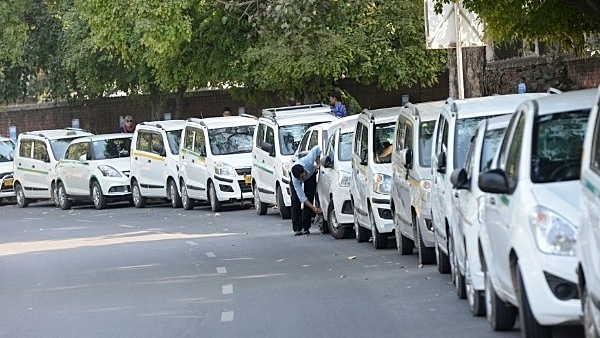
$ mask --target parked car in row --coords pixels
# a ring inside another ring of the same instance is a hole
[[[57,199],[59,207],[64,210],[69,209],[73,201],[81,200],[92,201],[96,209],[104,209],[109,202],[131,200],[131,193],[129,176],[130,170],[130,150],[132,138],[131,134],[119,133],[117,134],[103,134],[77,138],[70,143],[63,158],[56,164]]]
[[[21,133],[18,137],[13,160],[14,168],[14,188],[18,207],[27,207],[30,201],[45,199],[50,199],[56,203],[56,174],[55,167],[59,160],[63,157],[67,147],[73,139],[94,134],[77,129],[57,129],[55,130],[41,130]]]
[[[169,200],[174,208],[181,207],[181,202],[179,182],[179,144],[185,121],[180,120],[143,122],[136,125],[131,149],[130,166],[131,173],[130,180],[133,202],[136,208],[145,208],[147,198],[161,198]]]
[[[181,149],[179,153],[179,185],[181,189],[181,198],[183,207],[188,210],[193,208],[195,200],[210,202],[211,210],[215,212],[221,211],[223,203],[241,202],[253,199],[251,182],[251,171],[253,138],[256,122],[255,116],[245,115],[243,116],[217,117],[201,119],[191,118],[187,120],[183,129]]]
[[[452,276],[457,296],[461,298],[467,298],[470,311],[474,316],[481,316],[485,314],[485,291],[484,276],[479,257],[479,236],[482,219],[482,211],[485,200],[482,192],[477,185],[479,174],[484,171],[488,170],[495,155],[512,115],[508,114],[481,121],[471,140],[464,167],[456,169],[452,172],[450,179],[454,190],[453,207],[456,211],[453,216],[458,218],[452,221],[452,241],[449,246],[454,250],[450,250],[452,262]]]
[[[12,140],[8,138],[0,137],[0,202],[6,198],[10,198],[14,196],[13,179],[13,162],[14,156],[15,144]]]
[[[392,178],[391,156],[394,139],[394,131],[396,120],[400,112],[401,107],[393,107],[372,110],[366,109],[359,115],[355,130],[352,151],[352,177],[353,183],[350,190],[352,206],[354,213],[354,226],[357,242],[365,242],[372,238],[373,244],[376,249],[383,249],[388,247],[389,239],[394,239],[394,227],[392,214],[390,208],[390,197]]]
[[[331,112],[330,106],[318,104],[309,105],[293,106],[263,109],[262,115],[258,120],[253,138],[252,165],[251,175],[255,208],[258,215],[264,215],[270,205],[276,205],[283,219],[289,219],[291,215],[290,172],[291,168],[290,162],[307,129],[314,125],[335,120],[336,118]]]
[[[436,244],[435,248],[439,273],[451,273],[451,262],[449,258],[451,248],[452,220],[457,219],[454,215],[456,211],[452,206],[452,185],[450,178],[452,171],[458,168],[464,167],[465,160],[471,140],[479,122],[484,119],[496,116],[513,113],[519,104],[525,100],[546,95],[542,93],[533,93],[529,94],[517,94],[492,96],[459,100],[448,99],[440,111],[440,115],[435,127],[432,147],[432,177],[431,198],[432,216]]]
[[[580,90],[528,100],[520,105],[512,117],[490,170],[481,173],[478,180],[479,188],[486,193],[483,222],[480,235],[480,243],[484,273],[488,321],[494,330],[505,330],[513,327],[518,312],[522,335],[528,337],[550,337],[552,326],[580,323],[581,304],[578,298],[576,269],[577,265],[576,245],[580,219],[580,201],[581,189],[578,181],[580,176],[584,137],[590,112],[596,96],[596,90]]]
[[[600,337],[600,269],[598,265],[600,261],[600,151],[600,122],[599,118],[600,98],[600,87],[598,95],[594,101],[584,141],[581,168],[580,186],[582,190],[581,199],[581,218],[578,235],[576,249],[578,259],[577,270],[578,291],[583,315],[582,323],[586,337]]]
[[[353,214],[349,194],[351,179],[351,165],[352,143],[355,125],[358,115],[352,115],[327,123],[316,125],[308,129],[297,151],[298,156],[312,149],[315,145],[319,145],[323,151],[315,196],[316,203],[323,211],[324,224],[322,231],[331,233],[334,238],[339,239],[352,237],[353,231]],[[306,138],[306,147],[304,145]]]
[[[391,202],[390,206],[392,214],[397,247],[402,255],[412,254],[415,246],[418,250],[420,264],[436,264],[434,234],[431,219],[430,193],[431,181],[431,154],[433,133],[436,121],[444,101],[437,101],[415,104],[409,103],[402,108],[397,119],[395,127],[395,143],[392,155],[392,169]]]

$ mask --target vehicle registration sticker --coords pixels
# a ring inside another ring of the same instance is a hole
[[[244,175],[245,184],[249,185],[250,183],[251,185],[251,175]]]
[[[6,179],[4,182],[4,185],[7,187],[12,187],[13,185],[13,180],[11,177],[10,179]]]

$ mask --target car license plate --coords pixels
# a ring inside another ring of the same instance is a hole
[[[251,183],[251,175],[244,175],[245,184],[250,185]]]
[[[10,179],[6,179],[4,182],[4,185],[7,187],[12,187],[13,185],[13,180],[11,177]]]

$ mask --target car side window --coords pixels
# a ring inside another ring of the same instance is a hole
[[[443,140],[445,136],[444,133],[445,128],[446,130],[446,121],[444,117],[440,116],[437,123],[438,127],[437,131],[435,149],[435,155],[437,155],[442,152],[443,148],[443,144],[448,140],[445,141]]]
[[[594,133],[590,151],[591,153],[591,157],[590,166],[591,170],[592,170],[598,174],[600,174],[600,129],[597,121],[594,129]]]
[[[400,117],[397,124],[396,129],[396,133],[395,142],[396,144],[394,148],[397,153],[404,149],[405,143],[404,144],[405,138],[406,124],[406,120],[404,117]]]
[[[187,125],[184,132],[183,149],[192,150],[193,152],[194,148],[194,135],[195,133],[192,127],[188,126]]]
[[[405,127],[405,135],[404,146],[406,149],[410,149],[413,150],[413,130],[414,126],[413,125],[412,120],[406,120]]]
[[[152,134],[149,132],[143,131],[138,132],[138,136],[136,141],[137,145],[137,149],[142,151],[151,152],[151,148]]]
[[[77,152],[76,150],[78,144],[71,144],[67,149],[65,153],[65,159],[69,160],[73,160],[77,159],[77,155],[76,157]]]
[[[20,144],[19,151],[19,156],[25,158],[31,158],[32,148],[32,141],[30,140],[22,140]]]
[[[508,151],[504,168],[508,182],[508,186],[511,188],[515,188],[517,183],[518,177],[518,172],[520,161],[520,156],[521,146],[523,139],[524,130],[525,126],[525,114],[521,113],[518,117],[514,132],[511,139],[510,144]]]
[[[357,155],[359,155],[360,151],[360,146],[362,131],[362,123],[357,123],[355,130],[354,147],[353,145],[354,153]]]
[[[368,151],[369,145],[369,140],[368,129],[366,125],[362,125],[361,140],[360,146],[360,150],[359,155],[366,151]]]
[[[311,134],[310,139],[307,150],[309,150],[318,145],[318,137],[319,133],[318,130],[313,130],[313,131]]]
[[[333,161],[335,158],[335,150],[336,136],[336,132],[333,132],[328,141],[328,144],[326,152],[325,151],[326,156],[329,156]]]
[[[49,162],[49,158],[48,151],[46,145],[43,141],[39,141],[37,139],[34,143],[33,148],[34,146],[34,151],[33,158],[40,161]]]
[[[314,132],[312,131],[304,134],[302,139],[298,147],[298,151],[300,152],[306,150],[308,146],[309,140]]]
[[[198,153],[202,156],[206,156],[206,142],[204,130],[193,128],[194,138],[194,148],[193,146],[194,151]]]
[[[157,154],[162,155],[159,149],[163,149],[164,151],[164,144],[162,136],[158,133],[151,133],[151,151]]]
[[[271,144],[271,145],[275,145],[275,139],[274,130],[271,126],[267,126],[266,131],[266,133],[265,142]]]
[[[479,129],[477,129],[471,139],[471,141],[467,154],[465,161],[465,168],[464,168],[467,173],[467,177],[470,179],[472,176],[473,171],[475,154],[476,142],[477,136],[479,132]]]
[[[261,123],[259,123],[256,133],[255,147],[260,148],[263,141],[264,141],[266,128],[265,124]]]

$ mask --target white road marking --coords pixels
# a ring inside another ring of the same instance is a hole
[[[223,311],[221,314],[221,322],[229,322],[233,321],[234,317],[234,311]]]
[[[229,284],[230,285],[223,285],[222,288],[222,294],[224,295],[229,294],[233,294],[233,285]]]
[[[212,252],[206,252],[206,256],[209,257],[213,257],[213,258],[217,256]]]
[[[227,272],[227,271],[225,267],[217,267],[216,270],[217,268],[217,273],[222,274],[226,274]]]
[[[122,224],[120,224],[116,226],[119,226],[117,227],[130,228],[134,228],[133,226]]]
[[[79,222],[88,223],[92,223],[95,221],[89,220],[79,219],[75,221]]]
[[[192,241],[186,241],[187,244],[194,246],[198,245],[196,242]]]

